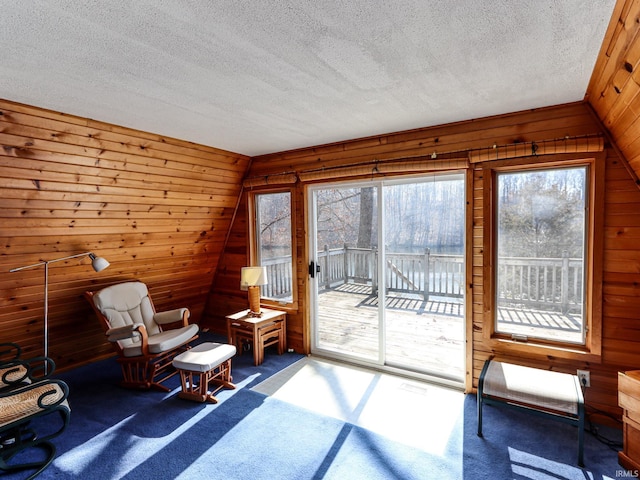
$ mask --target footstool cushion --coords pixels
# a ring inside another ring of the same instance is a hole
[[[210,342],[206,342],[196,346],[177,356],[173,360],[173,365],[180,373],[182,386],[182,390],[178,395],[183,398],[202,402],[206,401],[217,403],[214,393],[224,387],[232,389],[236,387],[231,382],[231,359],[236,353],[236,347],[232,345]],[[212,392],[208,392],[209,383],[215,383],[218,387]]]
[[[224,361],[229,359],[236,354],[236,347],[232,345],[209,342],[205,342],[190,349],[175,357],[173,361],[174,367],[178,369],[199,372],[205,372],[211,370]]]

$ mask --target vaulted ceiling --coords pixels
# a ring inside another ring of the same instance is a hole
[[[635,10],[636,1],[612,0],[463,0],[452,2],[437,0],[354,0],[350,1],[234,0],[140,0],[135,2],[46,0],[23,2],[0,0],[2,15],[0,34],[0,96],[6,99],[208,145],[248,155],[254,155],[576,101],[584,99],[602,45],[611,19]],[[592,101],[608,83],[592,83]],[[610,101],[597,110],[604,120]],[[625,81],[635,81],[629,71]]]
[[[618,0],[595,67],[592,76],[586,97],[613,138],[615,147],[621,152],[626,163],[631,167],[635,182],[640,188],[640,113],[640,0]]]

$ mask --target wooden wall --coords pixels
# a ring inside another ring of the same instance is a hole
[[[137,278],[148,284],[159,309],[187,305],[193,311],[193,320],[224,332],[224,315],[247,307],[246,294],[238,289],[240,267],[248,264],[246,193],[240,190],[245,173],[253,177],[399,159],[427,160],[434,152],[439,160],[498,145],[509,145],[602,134],[606,137],[606,185],[603,261],[603,362],[590,364],[532,355],[517,356],[516,362],[567,371],[588,367],[592,373],[592,387],[586,392],[589,406],[618,414],[616,371],[640,368],[640,189],[640,94],[640,1],[619,0],[587,91],[587,102],[564,105],[272,154],[251,159],[230,152],[0,100],[0,234],[2,255],[0,262],[0,341],[18,341],[33,355],[42,352],[42,268],[9,274],[11,268],[90,250],[109,259],[111,268],[94,274],[87,259],[67,261],[50,267],[50,353],[62,369],[111,355],[111,351],[82,296],[83,290]],[[476,386],[480,365],[493,350],[483,341],[482,236],[484,194],[480,168],[469,167],[471,198],[469,231],[472,263],[468,294],[468,386]],[[297,284],[297,308],[289,312],[288,345],[303,353],[309,350],[305,184],[299,181],[294,187]]]
[[[239,289],[241,267],[250,265],[248,249],[249,235],[247,229],[248,214],[247,209],[247,194],[251,189],[245,189],[238,209],[238,213],[232,226],[227,247],[223,253],[211,292],[206,314],[207,326],[217,333],[226,334],[225,315],[248,308],[247,293]],[[306,232],[303,220],[305,205],[303,188],[293,188],[292,209],[294,213],[295,245],[294,257],[297,279],[297,304],[295,309],[275,305],[271,307],[287,311],[287,347],[302,353],[309,353],[308,320],[308,302],[306,290],[307,257],[306,250]]]
[[[476,149],[492,149],[494,145],[506,145],[602,134],[604,129],[588,103],[576,103],[465,122],[379,136],[253,158],[249,174],[250,178],[286,172],[302,172],[315,169],[394,159],[419,158],[427,164],[434,151],[440,160]],[[615,149],[607,143],[605,216],[606,220],[604,251],[598,253],[604,258],[604,287],[603,352],[601,365],[523,355],[512,359],[519,363],[572,372],[579,368],[589,368],[592,372],[592,386],[587,392],[587,401],[592,407],[618,414],[617,403],[617,371],[640,367],[640,294],[640,222],[640,192]],[[469,388],[476,386],[480,367],[488,356],[496,352],[484,343],[482,332],[484,295],[482,283],[483,268],[482,241],[484,191],[481,180],[482,167],[468,169],[472,179],[470,239],[473,276],[469,279],[474,289],[467,292],[471,301],[467,317],[468,347],[467,372]],[[236,288],[239,268],[247,262],[246,212],[242,207],[232,227],[230,241],[221,263],[213,290],[217,312],[211,311],[213,323],[222,328],[222,315],[246,305],[246,299]],[[289,341],[297,350],[309,351],[309,323],[307,301],[306,211],[304,207],[305,184],[299,182],[294,187],[296,201],[297,282],[299,308],[289,314]]]
[[[639,185],[640,169],[640,0],[618,0],[589,84],[586,97],[594,109],[633,170],[633,178]]]
[[[42,354],[43,316],[43,267],[9,274],[12,268],[93,250],[110,261],[112,266],[98,274],[93,271],[87,258],[50,264],[49,293],[50,354],[61,370],[110,355],[112,351],[82,295],[83,291],[137,278],[148,285],[158,310],[188,305],[192,312],[192,322],[200,322],[237,201],[241,182],[249,163],[247,157],[191,143],[0,100],[0,271],[0,341],[17,341],[32,355]]]

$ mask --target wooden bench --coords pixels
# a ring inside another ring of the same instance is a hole
[[[577,375],[574,375],[505,363],[490,359],[485,362],[479,378],[477,397],[477,414],[478,436],[482,438],[482,408],[484,404],[491,405],[501,405],[511,407],[551,418],[577,426],[578,430],[578,466],[584,466],[583,456],[585,414],[583,393]]]

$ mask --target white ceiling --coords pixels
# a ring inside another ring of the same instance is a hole
[[[0,0],[0,98],[20,102],[242,153],[254,155],[582,100],[616,0],[132,0]]]

